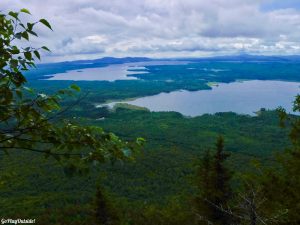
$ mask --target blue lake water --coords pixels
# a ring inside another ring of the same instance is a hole
[[[72,70],[68,71],[65,73],[59,73],[52,75],[48,75],[51,76],[48,80],[63,80],[84,81],[96,81],[101,80],[106,81],[125,80],[129,80],[136,79],[138,78],[128,76],[126,75],[133,74],[137,74],[141,72],[128,71],[128,69],[143,69],[144,67],[131,66],[124,64],[116,65],[111,65],[104,67],[94,68],[90,68],[78,70]]]
[[[206,113],[213,114],[217,112],[235,112],[241,114],[245,114],[254,115],[260,108],[275,109],[280,106],[284,107],[287,111],[292,112],[292,103],[295,97],[300,91],[300,83],[296,82],[274,81],[269,81],[251,80],[247,81],[230,83],[221,83],[217,86],[213,86],[212,90],[190,91],[181,90],[168,93],[161,93],[157,95],[144,97],[129,101],[123,102],[134,105],[148,108],[152,111],[175,111],[187,116],[194,116],[201,115]],[[112,108],[116,102],[106,104]]]
[[[105,81],[128,80],[134,80],[138,78],[131,76],[126,76],[131,74],[135,74],[148,73],[144,66],[153,65],[177,65],[186,64],[189,62],[183,61],[151,61],[149,62],[141,62],[131,63],[117,64],[111,65],[104,67],[92,68],[88,68],[77,70],[71,70],[64,73],[59,73],[51,75],[45,75],[49,77],[47,80],[62,80],[83,81]]]

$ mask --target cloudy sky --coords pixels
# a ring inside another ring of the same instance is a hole
[[[44,56],[46,61],[56,61],[82,59],[91,59],[106,56],[114,56],[118,57],[127,56],[168,57],[195,57],[219,55],[227,55],[245,53],[252,54],[275,55],[300,54],[300,0],[25,0],[0,0],[0,10],[5,12],[25,8],[29,9],[33,15],[29,19],[47,18],[55,31],[51,32],[41,27],[37,30],[40,35],[40,39],[33,39],[34,45],[46,45],[52,50],[52,54]]]

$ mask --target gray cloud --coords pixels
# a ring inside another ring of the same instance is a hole
[[[161,57],[178,57],[230,54],[241,52],[260,54],[300,54],[300,11],[291,4],[280,8],[277,0],[213,0],[209,1],[203,0],[128,0],[124,1],[118,0],[37,0],[29,0],[25,2],[21,0],[1,0],[1,9],[5,11],[27,8],[33,13],[32,19],[43,17],[48,19],[54,28],[54,32],[50,32],[42,27],[38,28],[39,39],[33,38],[34,45],[48,45],[54,53],[45,55],[46,61],[51,61],[92,58],[106,56],[138,56]]]

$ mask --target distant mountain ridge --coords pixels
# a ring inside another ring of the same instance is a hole
[[[72,61],[58,62],[57,64],[61,63],[68,64],[100,64],[98,63],[105,64],[118,64],[134,62],[142,62],[151,61],[155,60],[150,58],[144,57],[125,57],[121,58],[113,57],[103,57],[103,58],[88,60],[78,60]]]
[[[275,56],[256,55],[242,54],[241,55],[237,55],[219,56],[208,57],[198,58],[183,58],[179,60],[197,61],[195,62],[204,61],[233,61],[252,62],[258,61],[267,62],[271,62],[286,61],[284,62],[293,61],[300,61],[300,55],[295,55],[279,56],[273,55]]]
[[[159,58],[137,57],[105,57],[97,59],[85,60],[66,61],[53,63],[45,63],[48,64],[120,64],[134,62],[138,62],[159,61],[189,61],[193,62],[204,61],[243,61],[247,62],[256,61],[270,61],[268,62],[277,61],[300,61],[300,55],[295,55],[279,56],[273,55],[275,56],[256,55],[242,54],[240,55],[217,56],[207,57],[189,57]]]

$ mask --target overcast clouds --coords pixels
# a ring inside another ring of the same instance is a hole
[[[275,54],[300,54],[300,0],[294,0],[151,0],[21,0],[0,0],[0,9],[4,11],[28,8],[33,14],[32,18],[47,18],[52,25],[54,32],[50,32],[42,28],[38,29],[41,36],[38,40],[34,40],[36,45],[45,44],[51,48],[52,54],[46,57],[46,61],[54,61],[95,58],[106,56],[137,56],[160,57],[179,57],[219,55],[243,53],[268,55]]]

